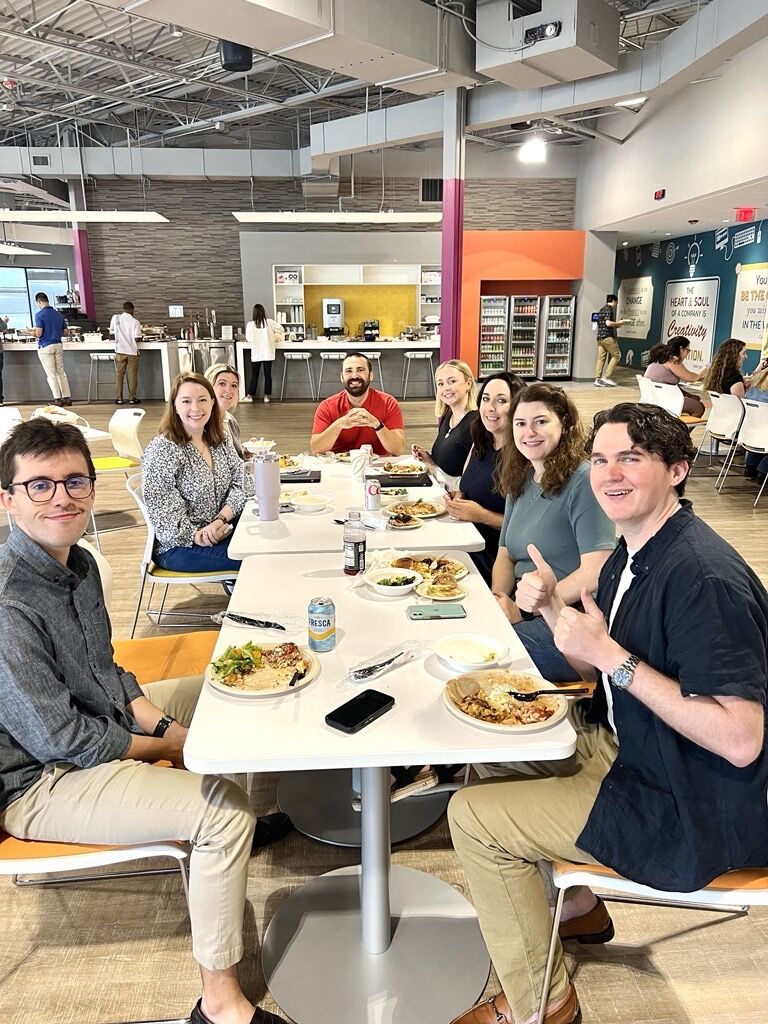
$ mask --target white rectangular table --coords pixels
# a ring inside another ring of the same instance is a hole
[[[532,672],[532,666],[485,584],[473,568],[465,579],[467,619],[458,621],[411,622],[404,613],[411,600],[380,598],[367,588],[352,590],[335,554],[263,556],[243,562],[230,608],[241,612],[267,610],[279,621],[280,614],[302,614],[312,596],[330,595],[336,603],[338,640],[335,650],[320,655],[321,675],[303,689],[282,697],[252,698],[224,695],[206,686],[199,700],[185,748],[186,767],[203,774],[362,768],[362,869],[345,868],[311,880],[283,903],[266,930],[263,956],[265,976],[276,1001],[299,1024],[329,1021],[340,1024],[444,1024],[478,997],[487,979],[488,959],[472,907],[456,890],[428,874],[390,865],[389,772],[390,765],[561,759],[574,751],[576,735],[568,720],[537,733],[503,735],[460,722],[442,704],[444,682],[455,674],[433,654],[398,668],[367,684],[345,684],[340,681],[348,668],[397,640],[414,637],[432,640],[459,632],[483,632],[502,639],[512,650],[512,666]],[[393,695],[397,703],[392,710],[354,736],[338,732],[325,725],[324,714],[369,686]],[[215,652],[255,636],[254,632],[225,623]],[[285,638],[306,643],[304,632]]]
[[[330,496],[332,504],[326,510],[315,513],[283,513],[275,522],[260,522],[252,500],[248,502],[238,523],[229,545],[229,555],[236,559],[244,559],[251,555],[336,552],[341,561],[343,528],[332,520],[345,518],[349,508],[363,509],[363,482],[352,477],[349,463],[326,463],[310,458],[305,461],[308,468],[320,468],[321,482],[314,484],[285,482],[282,491],[303,490]],[[401,550],[432,550],[437,554],[452,551],[476,551],[484,549],[484,541],[474,524],[454,521],[443,515],[439,518],[422,520],[422,527],[411,530],[366,530],[367,545],[370,549],[391,547]],[[444,499],[444,489],[435,485],[410,489],[407,499],[383,497],[383,503],[399,500],[414,500],[420,497],[427,501]],[[404,477],[403,486],[408,484]]]

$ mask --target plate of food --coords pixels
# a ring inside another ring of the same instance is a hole
[[[443,692],[444,701],[449,711],[463,722],[494,732],[531,732],[551,727],[561,721],[567,715],[567,699],[558,693],[555,685],[537,677],[508,669],[489,669],[464,674],[447,682]],[[552,689],[553,696],[543,695],[529,702],[522,702],[510,696],[509,691],[529,692],[538,689]]]
[[[340,462],[350,462],[350,452],[341,452],[336,454],[336,460]]]
[[[459,561],[443,556],[436,557],[431,555],[408,555],[395,558],[390,563],[393,568],[410,569],[419,573],[426,579],[430,579],[436,574],[446,572],[450,573],[457,581],[466,577],[469,571],[466,565]]]
[[[395,570],[390,569],[370,569],[365,575],[365,581],[375,593],[387,597],[400,597],[408,594],[423,581],[423,577],[417,572],[412,570]]]
[[[422,523],[421,519],[404,513],[398,513],[389,516],[387,523],[388,528],[401,530],[414,529],[421,527]]]
[[[281,472],[297,472],[301,470],[303,466],[303,459],[301,455],[279,454],[279,467]]]
[[[408,493],[408,489],[405,487],[393,487],[391,488],[384,488],[380,491],[382,495],[388,497],[406,497]]]
[[[469,672],[498,665],[506,656],[508,652],[507,646],[492,636],[474,633],[467,633],[444,637],[435,644],[435,651],[441,659],[453,668],[462,672]]]
[[[446,510],[445,506],[442,502],[436,501],[430,502],[420,499],[413,501],[397,501],[387,506],[386,511],[391,514],[404,514],[421,519],[435,518],[444,514]]]
[[[436,573],[415,588],[415,592],[420,596],[428,598],[434,601],[455,601],[462,600],[466,595],[466,591],[458,583],[453,575],[447,572]]]
[[[426,472],[426,468],[423,464],[409,463],[397,463],[390,461],[385,461],[380,468],[386,473],[393,476],[420,476]]]
[[[331,503],[333,499],[328,495],[309,492],[287,499],[293,504],[296,511],[302,513],[312,513],[319,512],[327,508]]]
[[[223,654],[208,665],[205,676],[213,688],[221,692],[244,697],[264,697],[296,691],[309,683],[318,675],[320,668],[319,661],[312,652],[300,648],[294,643],[262,644],[249,641],[241,645],[230,645]]]

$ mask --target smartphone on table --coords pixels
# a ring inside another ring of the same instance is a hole
[[[420,605],[409,606],[406,610],[407,618],[418,621],[452,619],[461,619],[466,618],[466,611],[461,604],[448,603],[444,604]]]
[[[340,731],[350,734],[356,733],[374,721],[393,707],[395,703],[394,697],[374,689],[367,689],[355,697],[328,713],[325,717],[326,724]]]

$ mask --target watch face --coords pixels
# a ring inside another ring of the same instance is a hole
[[[622,666],[613,674],[612,679],[613,685],[619,688],[627,688],[632,679],[632,676],[626,668]]]

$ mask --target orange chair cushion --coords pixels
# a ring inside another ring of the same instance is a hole
[[[119,640],[113,640],[114,657],[117,663],[135,675],[139,684],[146,684],[164,679],[202,674],[210,660],[218,635],[216,629],[164,636]]]
[[[717,891],[742,890],[750,891],[761,890],[768,888],[768,868],[756,868],[752,869],[740,869],[728,872],[714,879],[700,891],[712,890]],[[598,864],[581,864],[570,862],[555,862],[553,866],[557,872],[567,872],[583,869],[608,880],[622,877],[609,868]]]
[[[0,831],[0,860],[29,860],[61,857],[100,852],[115,848],[107,845],[75,844],[19,839]]]

